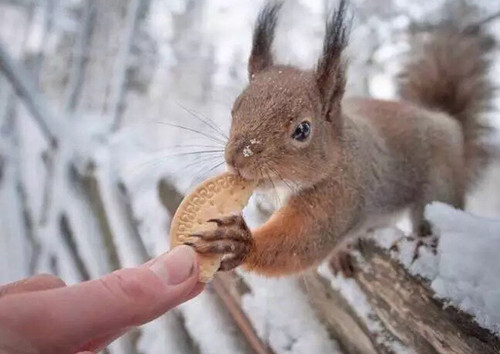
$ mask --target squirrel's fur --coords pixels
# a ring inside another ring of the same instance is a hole
[[[494,42],[491,36],[487,35],[481,27],[469,27],[461,28],[451,20],[436,26],[419,27],[415,26],[411,32],[411,50],[409,54],[409,59],[399,77],[399,93],[402,99],[430,109],[445,112],[458,121],[461,125],[464,137],[465,162],[467,171],[467,183],[473,183],[490,156],[483,139],[489,129],[480,121],[480,115],[490,108],[494,92],[492,85],[487,76],[489,67],[489,55],[494,46]]]
[[[486,55],[492,44],[479,28],[462,30],[447,22],[414,35],[410,57],[399,79],[402,102],[357,98],[344,98],[346,71],[342,53],[347,44],[349,25],[346,0],[342,0],[327,22],[323,51],[315,69],[306,71],[290,66],[276,65],[270,52],[280,4],[267,3],[258,18],[248,67],[250,83],[233,104],[231,130],[225,153],[228,166],[245,178],[258,179],[263,188],[278,184],[290,186],[290,196],[282,207],[261,227],[250,231],[242,219],[219,220],[217,229],[202,236],[193,246],[200,252],[226,254],[221,269],[230,269],[242,263],[245,268],[267,275],[283,275],[301,271],[322,261],[344,242],[364,234],[371,229],[390,225],[400,212],[409,209],[416,236],[429,233],[429,226],[422,215],[426,204],[437,200],[463,209],[465,192],[487,157],[487,151],[481,141],[485,129],[480,123],[480,114],[487,108],[491,98],[491,88],[487,80],[488,62]],[[303,124],[310,124],[310,135],[300,141],[293,138],[295,130]]]

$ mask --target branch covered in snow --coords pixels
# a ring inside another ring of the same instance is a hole
[[[18,66],[7,52],[2,44],[0,42],[0,69],[7,78],[18,95],[24,102],[39,125],[40,129],[45,135],[47,139],[52,146],[57,146],[60,123],[57,117],[50,111],[25,72]]]
[[[110,114],[112,121],[112,130],[115,131],[120,125],[121,117],[123,109],[123,102],[126,90],[126,80],[129,64],[130,51],[131,51],[133,40],[139,18],[141,8],[144,6],[144,0],[130,0],[127,10],[126,26],[122,36],[121,45],[116,59],[113,84],[109,102],[110,110]]]
[[[383,325],[405,344],[419,352],[444,352],[452,348],[454,353],[497,353],[500,348],[500,339],[486,329],[482,328],[473,320],[471,316],[440,300],[436,299],[435,293],[431,288],[429,283],[422,279],[409,274],[402,265],[393,260],[387,252],[372,241],[362,242],[361,253],[365,262],[357,264],[355,276],[356,282],[365,294],[369,303]]]

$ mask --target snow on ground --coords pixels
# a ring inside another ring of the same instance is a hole
[[[260,337],[264,339],[277,354],[307,353],[307,352],[320,354],[335,353],[340,353],[338,346],[329,336],[325,328],[321,323],[308,303],[307,297],[300,287],[296,279],[290,278],[268,279],[252,274],[243,274],[244,279],[253,291],[243,297],[242,305],[255,327]]]
[[[498,254],[500,247],[500,220],[495,220],[474,216],[454,209],[446,205],[435,203],[426,208],[426,217],[432,222],[440,236],[439,252],[437,266],[437,275],[432,281],[431,286],[438,296],[447,299],[461,309],[474,315],[479,324],[500,334],[500,266]]]
[[[224,311],[219,299],[211,292],[205,291],[199,296],[191,301],[180,306],[180,309],[185,319],[185,326],[196,343],[199,347],[201,352],[209,354],[230,353],[236,353],[234,354],[244,353],[245,347],[238,335],[239,329],[232,325],[232,321]]]
[[[421,248],[420,257],[412,264],[414,242],[405,241],[399,242],[400,253],[392,255],[408,268],[412,274],[419,275],[429,280],[431,287],[435,292],[437,297],[474,316],[478,324],[489,329],[495,333],[500,335],[500,265],[498,254],[500,247],[500,220],[489,219],[473,215],[441,203],[433,203],[426,208],[426,217],[433,225],[433,232],[440,238],[436,256],[427,249]],[[388,248],[401,236],[401,232],[394,230],[381,230],[373,237],[383,246]]]

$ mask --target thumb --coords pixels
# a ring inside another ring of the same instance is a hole
[[[198,285],[198,267],[195,253],[190,247],[180,246],[140,267],[119,270],[99,279],[64,288],[50,290],[5,297],[0,303],[0,325],[7,325],[13,331],[20,333],[42,352],[62,352],[78,350],[90,341],[125,328],[143,324],[161,315],[173,307],[195,295],[203,288]]]

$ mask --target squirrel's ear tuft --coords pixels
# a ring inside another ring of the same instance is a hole
[[[268,2],[261,10],[259,14],[254,28],[253,37],[252,48],[248,64],[248,70],[250,81],[255,74],[268,67],[273,65],[273,60],[271,52],[271,47],[273,40],[278,17],[278,13],[282,5],[282,1],[276,1],[272,2]]]
[[[348,0],[341,0],[337,9],[333,11],[327,20],[322,53],[317,65],[315,72],[316,80],[322,100],[324,117],[331,121],[333,113],[340,108],[340,102],[345,91],[346,79],[346,66],[342,57],[342,53],[348,43],[351,20],[347,18]]]

